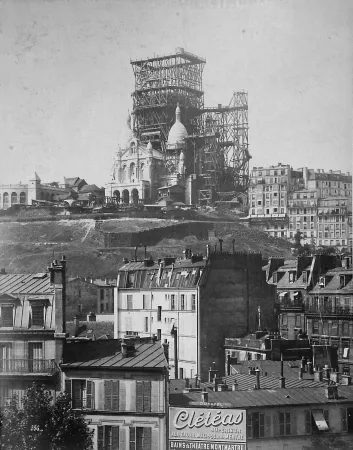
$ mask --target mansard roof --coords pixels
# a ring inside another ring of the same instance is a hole
[[[193,288],[206,282],[209,266],[205,260],[193,262],[189,259],[179,261],[161,266],[156,263],[146,267],[142,261],[130,262],[121,267],[118,272],[118,288],[144,289],[159,288]]]

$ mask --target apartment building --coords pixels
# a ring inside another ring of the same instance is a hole
[[[257,450],[301,450],[308,449],[315,442],[322,446],[316,448],[327,448],[327,443],[339,436],[340,441],[348,445],[352,442],[353,426],[353,388],[350,377],[333,377],[341,384],[329,385],[323,378],[323,373],[319,371],[315,377],[319,380],[305,380],[290,378],[279,378],[260,375],[260,370],[255,370],[255,375],[238,374],[223,378],[215,378],[214,382],[201,384],[197,390],[187,383],[175,385],[171,380],[170,399],[170,421],[169,438],[174,448],[208,448],[207,445],[213,444],[215,448],[221,448]],[[217,428],[211,426],[216,421],[224,425],[232,421],[233,427]],[[193,426],[196,422],[200,425],[196,432]]]
[[[288,339],[296,339],[299,330],[306,331],[306,323],[304,307],[304,302],[309,291],[313,289],[319,280],[321,275],[329,270],[334,270],[342,262],[333,255],[324,255],[320,254],[311,256],[300,256],[293,260],[284,261],[280,258],[270,258],[266,271],[267,282],[276,286],[276,309],[278,317],[278,326],[281,336]]]
[[[343,359],[342,364],[349,361],[350,354],[353,350],[353,271],[348,258],[344,258],[342,267],[333,268],[322,273],[314,287],[308,293],[303,303],[305,318],[306,322],[305,326],[308,336],[313,343],[329,344],[338,348],[339,357]]]
[[[94,450],[142,450],[166,449],[166,433],[167,425],[166,421],[168,404],[168,344],[142,341],[131,339],[115,340],[106,340],[71,343],[65,346],[64,359],[61,368],[63,374],[62,387],[71,395],[73,408],[83,410],[89,426],[94,432]]]
[[[334,246],[340,249],[347,249],[352,253],[352,197],[333,197],[331,198],[323,198],[318,200],[318,204],[317,211],[318,215],[317,220],[317,239],[316,241],[318,246]]]
[[[67,296],[66,319],[72,321],[76,316],[82,319],[92,312],[98,315],[112,315],[114,310],[114,289],[116,285],[116,279],[112,280],[106,279],[97,279],[89,277],[73,277],[68,279],[67,288]]]
[[[27,389],[34,381],[44,385],[54,394],[61,389],[58,380],[59,368],[58,364],[62,358],[63,348],[65,337],[65,283],[66,263],[65,256],[60,262],[54,261],[47,272],[28,274],[8,274],[3,270],[0,274],[0,404],[1,408],[15,393],[20,401]]]
[[[248,194],[249,214],[245,220],[252,226],[259,227],[270,235],[277,237],[287,238],[293,242],[297,232],[301,232],[301,243],[319,246],[336,246],[340,249],[347,249],[352,251],[352,177],[350,173],[342,173],[338,171],[325,172],[320,169],[316,171],[305,167],[295,170],[288,165],[279,164],[275,166],[261,167],[254,167],[250,176],[250,185]]]
[[[202,379],[207,378],[209,366],[215,361],[219,367],[224,367],[224,354],[222,350],[225,336],[232,337],[241,336],[258,328],[258,310],[260,306],[262,322],[270,328],[274,325],[274,287],[267,285],[263,271],[261,254],[231,253],[223,251],[221,246],[221,250],[212,253],[208,245],[206,257],[192,254],[190,249],[185,250],[185,259],[168,258],[160,259],[156,262],[149,260],[127,262],[119,268],[115,304],[115,338],[120,338],[127,334],[135,334],[144,337],[156,335],[158,340],[168,339],[170,343],[170,356],[171,378],[194,377],[196,373]]]
[[[288,208],[289,228],[287,236],[290,240],[294,242],[294,239],[297,232],[301,232],[301,244],[316,244],[318,220],[318,192],[315,190],[302,189],[304,190],[290,192],[288,196]]]

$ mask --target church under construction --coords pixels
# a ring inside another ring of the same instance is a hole
[[[138,203],[150,204],[162,199],[188,204],[211,205],[217,200],[230,200],[247,191],[249,180],[249,164],[250,156],[248,146],[248,98],[246,92],[234,92],[228,106],[204,107],[203,71],[206,60],[190,53],[178,47],[173,54],[141,60],[131,61],[135,79],[135,89],[132,95],[133,101],[133,108],[123,129],[114,158],[111,179],[106,186],[106,194],[114,198],[116,202],[125,204]]]

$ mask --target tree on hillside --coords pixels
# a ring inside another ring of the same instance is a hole
[[[33,384],[26,392],[20,408],[16,396],[12,398],[9,404],[4,408],[0,422],[0,449],[5,450],[92,450],[92,433],[89,429],[81,411],[72,410],[70,398],[67,394],[59,394],[54,404],[51,394],[45,391],[45,387]]]

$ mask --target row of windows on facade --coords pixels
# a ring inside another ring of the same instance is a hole
[[[260,177],[264,175],[269,176],[285,175],[287,173],[288,169],[268,169],[270,170],[265,170],[253,171],[251,176],[260,176]]]
[[[266,437],[279,436],[308,435],[330,431],[330,411],[326,409],[322,410],[305,410],[304,413],[305,418],[304,429],[298,429],[295,415],[289,411],[279,412],[273,415],[262,413],[248,413],[247,418],[247,438],[252,439],[257,439]],[[348,432],[348,408],[340,408],[341,420],[341,432]],[[315,417],[318,411],[327,424],[327,429],[324,431],[320,431],[316,424]],[[274,430],[271,427],[271,420],[272,418]]]
[[[165,300],[170,304],[170,310],[185,310],[195,311],[196,307],[196,294],[191,294],[189,301],[188,300],[186,294],[181,294],[179,303],[176,294],[165,294]],[[147,295],[143,295],[142,304],[142,309],[152,309],[150,298],[151,297]],[[130,310],[134,309],[133,295],[128,294],[126,300],[126,309]],[[157,306],[157,320],[160,321],[162,313],[162,306]],[[153,301],[153,295],[152,298]]]
[[[286,178],[284,177],[266,177],[264,178],[260,177],[258,178],[252,178],[251,181],[253,183],[258,183],[274,185],[273,184],[281,183],[283,184],[287,182]]]
[[[82,408],[93,410],[118,411],[127,411],[127,382],[129,385],[130,390],[129,401],[129,406],[128,410],[134,412],[150,412],[155,413],[160,411],[158,403],[158,395],[159,381],[109,380],[68,379],[65,379],[65,390],[71,397],[72,407],[77,410]],[[95,396],[98,388],[99,397]],[[98,404],[95,403],[98,398]],[[104,389],[101,391],[100,386]]]
[[[278,199],[278,192],[275,192],[271,193],[266,193],[265,196],[266,199]],[[285,193],[283,192],[280,193],[280,198],[285,198]],[[254,194],[252,194],[252,199],[254,200],[256,199],[256,195]],[[262,197],[262,194],[260,194],[260,197]]]
[[[29,318],[29,327],[44,327],[44,306],[40,305],[35,305],[31,304],[31,312]],[[4,305],[0,307],[0,327],[14,327],[15,306],[11,305],[7,306]]]
[[[250,213],[254,215],[257,214],[263,214],[263,208],[258,208],[257,210],[253,209],[251,210],[252,212]],[[273,208],[273,213],[276,214],[278,213],[278,208],[276,207]],[[284,208],[281,208],[280,210],[280,214],[284,214],[285,212]],[[265,214],[270,214],[270,209],[266,209],[266,210]]]
[[[97,427],[97,450],[116,450],[120,448],[126,448],[126,445],[124,441],[124,435],[122,434],[119,426],[105,425]],[[129,427],[129,450],[152,450],[152,431],[151,427]]]
[[[14,193],[11,193],[11,205],[18,204],[18,202],[21,204],[25,204],[26,202],[26,193],[22,192],[20,194],[18,198],[18,194],[16,192],[12,192]],[[10,198],[9,193],[5,192],[4,194],[3,192],[3,205],[9,205],[9,202]],[[0,195],[0,205],[1,203],[1,193]]]

